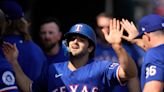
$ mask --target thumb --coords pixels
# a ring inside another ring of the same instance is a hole
[[[13,44],[14,50],[18,51],[16,44],[16,43]]]
[[[123,35],[122,34],[122,38],[128,41],[129,41],[128,37]]]
[[[102,29],[102,33],[104,34],[105,38],[107,37],[109,32],[107,31],[109,30]]]
[[[17,47],[15,42],[14,45],[14,49],[18,48]]]
[[[16,43],[14,43],[14,47],[16,47]]]

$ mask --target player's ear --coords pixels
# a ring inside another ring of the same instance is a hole
[[[143,35],[146,40],[149,41],[151,40],[151,38],[149,34],[150,33],[144,32],[144,35]]]
[[[95,46],[89,46],[88,48],[88,52],[91,53],[93,51],[94,47]]]

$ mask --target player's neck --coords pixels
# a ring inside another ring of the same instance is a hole
[[[76,57],[70,58],[70,60],[68,66],[68,67],[71,71],[75,71],[76,70],[82,66],[86,65],[89,60],[89,57],[88,56],[84,56],[80,58],[74,58]]]
[[[156,47],[161,45],[164,44],[164,39],[163,41],[164,37],[164,36],[162,37],[163,36],[160,36],[152,38],[155,39],[151,41],[151,47]]]

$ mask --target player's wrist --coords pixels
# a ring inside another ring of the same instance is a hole
[[[17,65],[18,63],[17,59],[14,59],[8,62],[13,66]]]
[[[115,49],[119,49],[123,46],[122,45],[117,43],[118,44],[114,43],[116,44],[112,44],[112,48]]]

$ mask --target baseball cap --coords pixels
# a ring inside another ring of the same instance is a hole
[[[14,19],[19,19],[24,16],[24,13],[22,7],[17,3],[11,0],[7,0],[5,1],[4,1],[0,3],[0,7],[3,11],[5,14],[7,19],[16,20]]]
[[[65,39],[66,39],[74,35],[79,35],[83,36],[87,38],[92,42],[93,42],[95,46],[96,44],[96,35],[92,27],[87,24],[83,23],[78,23],[74,25],[73,25],[69,31],[70,32],[68,32],[64,35]]]
[[[141,38],[145,31],[146,32],[154,32],[155,31],[164,29],[164,17],[161,16],[157,14],[150,14],[148,15],[143,17],[139,22],[139,27],[138,25],[139,29],[138,32],[139,30],[139,35],[135,38]]]

